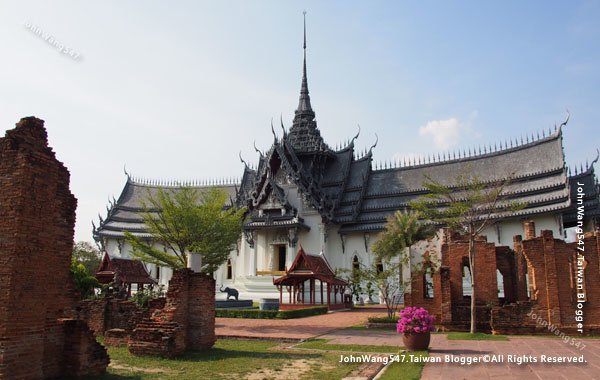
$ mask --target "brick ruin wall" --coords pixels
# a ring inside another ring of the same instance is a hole
[[[468,261],[468,241],[458,234],[445,230],[441,247],[441,263],[440,270],[433,275],[433,298],[426,298],[424,293],[425,279],[422,273],[417,273],[413,275],[410,293],[405,293],[405,305],[424,307],[436,318],[436,322],[442,324],[446,329],[465,330],[470,322],[470,299],[463,296],[462,279],[463,267]],[[485,238],[480,238],[476,241],[475,276],[475,283],[478,284],[476,294],[478,329],[489,330],[489,306],[498,304],[498,297],[496,285],[496,246],[492,243],[488,243]],[[492,288],[489,284],[494,284]]]
[[[175,357],[181,355],[187,350],[201,350],[211,348],[216,341],[215,328],[215,304],[214,300],[215,288],[215,282],[212,276],[201,273],[196,273],[189,269],[180,269],[175,272],[170,282],[164,307],[153,312],[152,316],[142,321],[136,325],[129,339],[128,348],[133,355],[145,355],[167,357]]]
[[[555,239],[551,231],[543,231],[539,237],[531,236],[523,241],[519,235],[514,238],[515,255],[523,257],[525,265],[529,267],[529,284],[531,297],[520,297],[519,302],[492,309],[492,323],[494,330],[499,333],[552,333],[552,325],[567,334],[579,334],[575,317],[577,295],[576,284],[577,259],[576,255],[577,243],[567,243],[560,239]],[[596,334],[600,333],[600,277],[600,234],[590,232],[585,234],[583,244],[586,264],[585,271],[585,293],[588,300],[583,304],[584,334]]]
[[[476,242],[475,276],[478,329],[500,333],[549,333],[547,327],[537,323],[531,316],[537,316],[566,333],[576,331],[575,313],[576,305],[576,244],[553,238],[552,231],[543,231],[540,237],[535,236],[535,227],[532,222],[525,222],[525,241],[520,236],[515,236],[513,249],[486,242],[484,238]],[[470,322],[470,298],[463,295],[462,282],[462,271],[468,256],[468,243],[458,235],[446,231],[441,249],[442,260],[440,270],[433,275],[434,296],[428,299],[424,294],[424,277],[422,273],[413,274],[410,293],[405,294],[405,305],[424,307],[433,314],[444,329],[455,330],[468,330]],[[583,307],[585,333],[596,333],[600,332],[600,280],[600,233],[587,233],[584,240],[586,261],[585,278],[587,301]],[[504,285],[504,298],[501,305],[498,295],[497,269],[502,273]]]
[[[80,302],[77,308],[77,314],[78,318],[85,320],[92,331],[97,335],[106,336],[107,331],[116,329],[123,330],[128,334],[133,330],[136,324],[140,322],[145,318],[149,318],[152,313],[157,309],[162,309],[165,304],[165,298],[159,298],[150,300],[147,308],[141,308],[135,302],[130,300],[116,299],[108,296],[107,298],[84,300]]]
[[[0,139],[0,263],[0,378],[36,379],[104,372],[109,360],[105,349],[95,341],[95,337],[85,323],[72,319],[78,297],[74,288],[70,271],[75,218],[76,200],[69,190],[69,172],[56,158],[47,141],[47,134],[42,121],[33,117],[21,119],[15,129],[7,131],[5,137]]]

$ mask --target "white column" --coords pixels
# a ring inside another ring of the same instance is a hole
[[[322,252],[325,257],[326,255],[326,251],[325,253],[326,247],[326,236],[325,238],[326,232],[326,225],[322,223],[321,222],[318,226],[319,232],[319,243],[320,253]]]
[[[255,242],[253,248],[250,248],[249,272],[248,273],[249,276],[256,276],[257,264],[257,250],[256,245],[257,247],[257,242]]]
[[[275,271],[277,269],[275,265],[276,246],[272,244],[267,245],[268,249],[267,250],[269,270],[271,271]]]

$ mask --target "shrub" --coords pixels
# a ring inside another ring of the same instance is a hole
[[[164,286],[160,285],[157,290],[152,287],[147,287],[139,290],[131,296],[131,300],[135,302],[139,307],[143,309],[147,309],[151,300],[161,297],[163,294]]]
[[[429,314],[424,308],[410,307],[406,307],[400,311],[400,319],[397,324],[397,333],[406,333],[408,334],[413,333],[429,332],[433,330],[434,317]]]
[[[316,315],[327,314],[328,308],[324,306],[322,307],[313,307],[298,309],[274,311],[276,310],[260,310],[255,308],[249,309],[216,309],[216,317],[235,318],[266,319],[288,319],[304,317]]]
[[[280,310],[276,318],[281,319],[288,319],[304,317],[318,315],[326,314],[328,312],[328,308],[325,306],[321,306],[317,307],[312,307],[299,309],[285,310]]]
[[[368,320],[368,322],[373,323],[396,323],[398,322],[398,318],[396,317],[369,317]]]

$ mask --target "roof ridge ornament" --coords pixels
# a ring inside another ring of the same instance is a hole
[[[124,164],[123,168],[124,174],[128,177],[128,181],[131,177],[129,173],[128,173],[126,168],[126,164]]]
[[[274,129],[273,122],[273,118],[271,118],[271,130],[274,137],[274,141],[276,142],[278,141],[277,136]]]
[[[376,147],[378,143],[378,135],[375,133],[376,140],[374,144],[370,147],[368,153],[366,154],[371,155],[372,155],[372,149]]]
[[[265,156],[264,155],[263,152],[259,150],[256,146],[256,142],[254,139],[254,148],[257,153],[259,153],[259,154],[261,158]]]
[[[280,113],[280,122],[283,133],[283,138],[285,138],[287,133],[286,132],[285,127],[283,121],[282,113]]]
[[[357,124],[358,128],[358,130],[356,134],[351,140],[349,145],[353,145],[355,140],[359,137],[361,130],[360,124]]]
[[[242,153],[240,149],[239,154],[240,161],[246,166],[244,167],[248,168],[248,164],[246,162],[242,157]]]
[[[597,147],[596,152],[597,153],[595,158],[594,159],[590,164],[590,166],[592,166],[596,163],[597,163],[600,157],[600,151]]]
[[[569,111],[567,107],[566,110],[567,116],[565,120],[561,123],[556,131],[557,134],[561,134],[562,132],[562,128],[567,125],[568,121],[570,120],[570,116],[571,116]]]

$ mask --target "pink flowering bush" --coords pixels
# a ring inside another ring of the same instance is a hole
[[[429,314],[426,309],[414,307],[406,307],[400,311],[400,318],[397,324],[397,333],[406,333],[404,334],[427,332],[432,331],[434,327],[433,323],[435,318]]]

